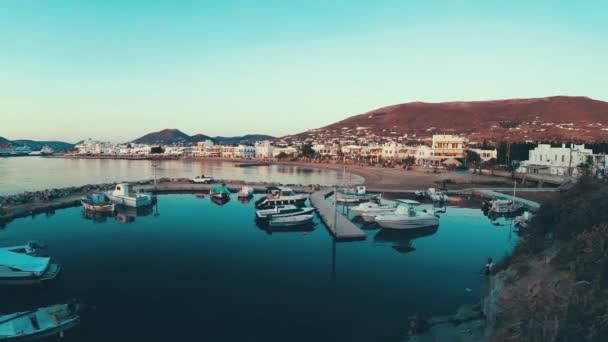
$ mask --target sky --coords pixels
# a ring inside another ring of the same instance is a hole
[[[177,128],[187,133],[230,136],[253,133],[281,136],[323,126],[383,106],[414,101],[434,102],[574,95],[608,101],[608,1],[513,0],[457,1],[364,1],[348,0],[264,1],[226,0],[220,1],[0,0],[0,136],[12,139],[62,140],[72,142],[88,138],[123,142],[160,129]]]

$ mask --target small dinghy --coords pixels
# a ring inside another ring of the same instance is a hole
[[[50,258],[46,257],[37,257],[11,251],[4,250],[0,250],[0,284],[7,285],[23,285],[38,284],[55,278],[58,274],[60,270],[60,264],[52,263]]]
[[[381,199],[379,194],[371,194],[367,193],[365,186],[361,185],[353,188],[349,188],[339,189],[336,194],[336,201],[340,203],[356,203],[372,201]]]
[[[396,205],[382,205],[372,202],[365,202],[351,208],[350,207],[350,211],[356,216],[361,216],[366,213],[376,213],[378,214],[386,212],[391,212],[396,209]]]
[[[60,304],[29,311],[24,311],[2,316],[0,316],[0,341],[28,341],[41,339],[52,336],[57,335],[63,336],[63,332],[76,326],[80,320],[78,313],[78,304],[74,302],[66,304]]]
[[[46,247],[37,242],[33,241],[28,241],[28,243],[24,245],[20,245],[4,247],[0,247],[0,251],[5,251],[24,254],[27,255],[34,255],[38,250],[43,249]]]
[[[256,211],[256,217],[258,220],[262,220],[281,217],[285,217],[303,215],[309,214],[313,212],[315,208],[305,207],[300,207],[293,205],[279,205],[271,209],[261,209]]]
[[[239,191],[237,194],[238,198],[248,198],[254,195],[254,190],[252,187],[248,186],[243,186]]]
[[[214,186],[210,191],[210,196],[215,199],[221,200],[225,200],[230,198],[230,194],[231,194],[230,190],[227,188],[225,184],[221,184],[221,185]]]
[[[308,224],[312,222],[313,216],[312,214],[307,214],[305,215],[292,216],[280,217],[274,217],[270,219],[269,224],[270,227],[283,227],[296,226]]]
[[[88,196],[84,196],[80,199],[83,206],[86,210],[100,212],[112,212],[115,210],[115,206],[104,193],[94,193]]]

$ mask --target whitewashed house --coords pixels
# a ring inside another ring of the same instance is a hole
[[[259,141],[261,142],[256,142],[254,146],[255,150],[255,158],[271,158],[273,157],[273,153],[274,147],[271,143],[270,141]]]
[[[585,148],[585,145],[579,145],[573,144],[567,147],[565,143],[560,147],[553,147],[549,144],[539,144],[537,147],[529,151],[529,157],[527,161],[523,161],[517,171],[525,173],[542,173],[565,176],[578,176],[578,166],[587,162],[589,157],[594,157],[592,149]]]
[[[488,150],[478,149],[469,148],[468,150],[472,151],[478,154],[483,162],[486,162],[492,159],[497,159],[497,151],[496,149],[492,150]]]
[[[255,158],[255,148],[254,146],[244,145],[240,144],[242,145],[238,145],[236,153],[236,157],[238,158],[242,158],[247,159]]]

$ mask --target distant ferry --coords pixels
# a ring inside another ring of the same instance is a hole
[[[53,149],[45,145],[40,151],[32,151],[30,147],[25,146],[17,147],[7,146],[3,146],[5,147],[0,147],[0,157],[23,156],[34,156],[49,155],[54,153]]]

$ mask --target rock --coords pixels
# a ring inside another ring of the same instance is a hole
[[[480,307],[468,304],[459,308],[457,312],[453,317],[454,322],[459,323],[466,322],[482,318],[484,314],[480,311]]]

